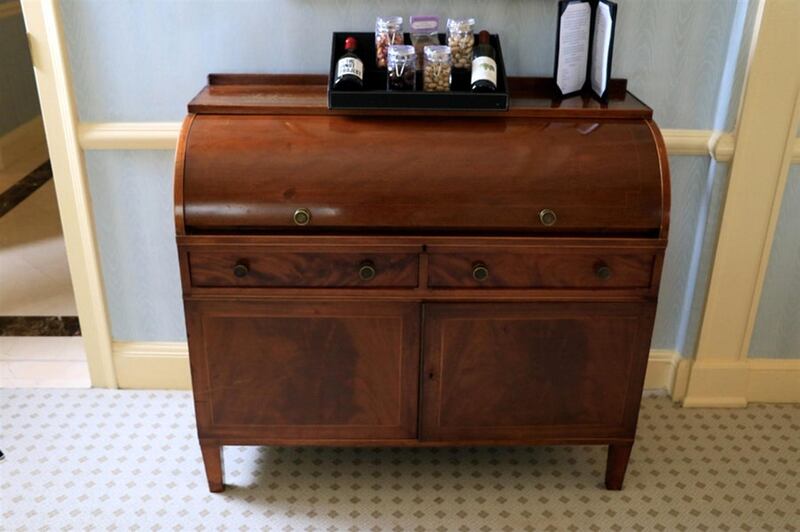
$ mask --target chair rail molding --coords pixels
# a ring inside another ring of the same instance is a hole
[[[112,122],[110,123],[81,123],[78,127],[79,141],[83,149],[92,150],[175,150],[182,122]]]
[[[181,122],[122,122],[92,123],[79,123],[78,131],[81,148],[88,150],[175,150],[181,125]],[[735,141],[732,133],[703,130],[663,129],[662,132],[669,155],[710,155],[718,161],[728,161],[732,159]]]

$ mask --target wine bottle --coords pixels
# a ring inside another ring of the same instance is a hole
[[[472,64],[471,89],[474,92],[495,92],[497,89],[497,68],[495,51],[493,47],[490,43],[490,36],[488,31],[484,30],[479,33],[477,46],[474,49]]]
[[[364,66],[362,61],[355,52],[357,45],[357,41],[353,36],[348,36],[345,41],[345,52],[337,62],[336,73],[333,86],[335,90],[361,90],[363,87]]]

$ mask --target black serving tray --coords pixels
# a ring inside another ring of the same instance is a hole
[[[417,72],[417,91],[387,91],[387,70],[376,68],[374,34],[362,32],[334,32],[327,92],[329,109],[385,109],[444,110],[507,110],[509,102],[508,82],[498,34],[490,35],[490,41],[495,49],[498,68],[498,90],[493,93],[474,93],[470,91],[470,73],[462,70],[452,69],[451,92],[423,92],[422,87],[422,72]],[[333,84],[337,61],[344,53],[344,41],[349,36],[355,37],[358,42],[357,53],[364,64],[364,90],[358,91],[333,90]],[[446,42],[445,34],[439,34],[440,43]],[[404,34],[405,43],[410,43],[410,35]]]

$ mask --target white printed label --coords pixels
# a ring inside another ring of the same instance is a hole
[[[336,79],[339,79],[345,75],[350,74],[354,75],[363,81],[363,62],[359,59],[351,57],[340,58],[337,64],[337,70]]]
[[[488,56],[476,57],[472,62],[472,71],[471,82],[473,85],[476,81],[483,80],[487,80],[494,84],[495,88],[497,85],[497,65],[495,60]]]

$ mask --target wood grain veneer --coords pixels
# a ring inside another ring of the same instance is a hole
[[[175,178],[175,217],[199,439],[211,491],[223,491],[222,445],[307,445],[412,446],[575,444],[609,445],[606,487],[620,490],[634,438],[669,224],[669,170],[663,140],[648,107],[625,91],[625,80],[613,81],[613,98],[605,105],[584,96],[557,102],[550,97],[551,80],[511,78],[511,109],[507,112],[329,112],[325,107],[325,77],[300,75],[210,75],[210,84],[191,102],[179,142]],[[545,208],[556,212],[555,224],[546,225],[539,213]],[[311,215],[306,225],[297,225],[293,217],[300,208]]]

